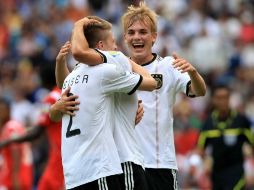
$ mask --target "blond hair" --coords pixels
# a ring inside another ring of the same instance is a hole
[[[94,23],[90,25],[87,26],[84,30],[84,34],[86,38],[90,48],[95,48],[98,42],[102,40],[105,40],[108,36],[109,32],[112,28],[112,24],[105,20],[99,17],[95,16],[87,16],[87,18],[92,19],[99,21],[99,23]]]
[[[136,7],[132,5],[128,7],[126,13],[122,16],[121,20],[124,31],[125,33],[128,29],[134,22],[139,20],[150,26],[151,33],[152,32],[157,32],[157,14],[147,6],[146,6],[145,2],[141,1],[139,5],[139,6]]]

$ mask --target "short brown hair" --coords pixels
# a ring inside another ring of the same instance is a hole
[[[112,24],[107,21],[99,17],[95,16],[88,16],[89,19],[93,19],[99,21],[99,23],[96,23],[89,25],[85,28],[84,29],[84,34],[86,38],[90,48],[95,48],[98,42],[107,38],[108,34],[109,33],[106,31],[110,31],[112,28]]]
[[[149,27],[150,25],[151,32],[157,32],[157,14],[147,6],[146,6],[145,2],[143,2],[141,1],[139,5],[139,6],[136,7],[132,5],[128,7],[126,13],[122,16],[121,20],[124,31],[125,33],[131,25],[136,21],[140,20],[147,24]]]

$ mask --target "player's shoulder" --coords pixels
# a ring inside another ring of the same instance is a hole
[[[124,54],[120,51],[107,51],[107,52],[110,56],[115,57],[124,56]]]
[[[131,70],[131,66],[129,60],[130,59],[126,56],[120,51],[103,51],[99,50],[100,52],[104,54],[105,58],[103,59],[106,60],[104,63],[112,65],[116,65],[112,67],[116,67],[119,71],[123,72],[121,71]],[[110,68],[110,66],[107,67]]]
[[[112,64],[112,61],[111,64],[105,63],[106,64],[101,64],[101,70],[100,68],[101,72],[99,72],[103,75],[101,76],[108,76],[106,77],[112,76],[112,77],[117,73],[118,73],[117,65],[116,64]]]
[[[97,48],[97,50],[104,58],[104,63],[111,63],[114,61],[112,60],[123,59],[127,59],[127,57],[120,51],[106,51],[98,50]]]
[[[162,57],[158,55],[157,56],[156,61],[159,63],[164,65],[164,64],[168,65],[172,65],[172,64],[174,60],[175,59],[171,56],[168,56]]]
[[[210,131],[216,129],[214,125],[214,122],[213,117],[211,112],[210,114],[206,115],[206,116],[202,125],[201,130],[201,131],[205,132]]]
[[[96,49],[97,51],[108,56],[113,56],[114,57],[119,56],[124,54],[120,51],[118,51],[114,50],[116,51],[110,50],[108,51]]]
[[[133,73],[127,68],[127,64],[124,64],[126,63],[116,61],[116,62],[107,63],[101,64],[100,73],[101,73],[99,77],[106,80],[115,80],[117,78],[124,77],[124,78],[129,76],[135,73]]]
[[[235,118],[235,123],[240,123],[237,125],[242,127],[240,128],[249,128],[251,126],[251,122],[247,116],[245,114],[237,112]]]
[[[166,72],[173,71],[175,70],[172,64],[173,64],[174,58],[171,56],[162,57],[158,55],[157,55],[155,60],[153,61],[153,65],[154,64],[162,70]]]

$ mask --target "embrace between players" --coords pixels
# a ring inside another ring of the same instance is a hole
[[[142,2],[138,7],[130,6],[122,18],[125,41],[129,49],[130,57],[126,57],[123,53],[116,51],[117,47],[111,29],[111,24],[101,18],[93,16],[86,17],[76,22],[74,26],[71,43],[67,42],[61,49],[57,57],[55,74],[58,87],[62,88],[62,94],[61,99],[51,106],[50,113],[51,118],[56,121],[62,120],[62,144],[61,148],[65,185],[67,189],[84,190],[118,190],[122,189],[151,190],[177,189],[176,173],[177,169],[173,136],[173,118],[172,110],[177,92],[182,92],[191,97],[204,96],[206,91],[205,82],[198,72],[189,62],[175,54],[163,58],[151,51],[157,37],[156,20],[157,15]],[[70,73],[65,59],[70,50],[78,63]]]

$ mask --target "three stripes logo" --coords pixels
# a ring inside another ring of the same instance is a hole
[[[103,178],[98,179],[98,184],[99,190],[108,190],[109,188],[105,177],[101,177]]]

